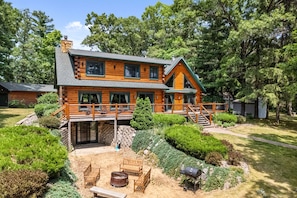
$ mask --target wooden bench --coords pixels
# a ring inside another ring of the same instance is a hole
[[[139,178],[136,180],[134,180],[134,192],[137,191],[142,191],[144,194],[145,189],[149,183],[150,181],[151,173],[151,169],[148,169],[150,170],[146,173],[141,174]]]
[[[143,160],[139,159],[134,159],[124,158],[122,163],[120,165],[120,171],[122,171],[130,173],[134,173],[138,175],[141,175],[143,171]]]
[[[85,187],[89,184],[94,185],[92,186],[96,185],[96,183],[100,177],[100,168],[95,168],[91,166],[93,165],[89,164],[87,168],[85,170],[83,174],[84,174],[84,187]]]
[[[113,191],[102,188],[95,186],[94,186],[90,188],[90,191],[94,193],[94,197],[98,197],[115,198],[126,198],[127,196],[126,194]]]

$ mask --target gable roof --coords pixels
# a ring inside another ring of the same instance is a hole
[[[178,57],[180,58],[177,58],[169,65],[165,67],[165,75],[167,75],[176,67],[179,62],[183,62],[186,67],[186,68],[191,75],[192,77],[199,86],[203,92],[206,92],[206,90],[204,86],[203,86],[201,82],[198,78],[198,77],[192,70],[186,62],[182,57]]]
[[[41,84],[29,84],[23,83],[21,84],[9,82],[0,82],[0,86],[1,86],[8,90],[9,91],[18,91],[35,92],[55,92],[57,91],[54,87],[53,85]]]
[[[118,60],[125,60],[130,61],[151,63],[160,64],[168,63],[166,60],[154,59],[142,57],[129,56],[98,52],[95,52],[83,50],[75,50],[73,49],[69,50],[69,54],[67,53],[62,53],[60,48],[56,48],[56,79],[57,85],[70,86],[81,86],[98,87],[133,88],[156,89],[160,89],[165,90],[169,88],[165,85],[160,83],[135,82],[116,81],[104,80],[81,80],[75,78],[73,69],[71,56],[77,55],[82,56],[96,57],[107,58]]]

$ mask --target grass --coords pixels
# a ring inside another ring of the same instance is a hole
[[[13,126],[19,121],[26,117],[28,115],[34,112],[34,109],[32,108],[0,108],[0,128],[4,127]]]
[[[219,139],[226,139],[234,145],[235,149],[240,150],[249,166],[250,170],[250,173],[247,177],[247,181],[232,189],[228,190],[228,195],[221,197],[243,197],[247,198],[262,197],[297,197],[297,173],[296,169],[297,155],[297,150],[277,146],[229,135],[221,134],[212,134]],[[267,120],[253,120],[249,124],[245,124],[237,127],[232,127],[232,132],[260,137],[276,141],[297,145],[297,118],[282,115],[280,125],[274,125],[274,117],[271,117]],[[213,192],[212,196],[216,196],[215,192]]]

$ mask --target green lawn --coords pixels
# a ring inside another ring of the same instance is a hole
[[[261,197],[297,197],[297,173],[296,169],[297,165],[297,150],[282,147],[233,136],[220,134],[212,134],[219,139],[225,139],[232,143],[236,149],[241,151],[250,169],[250,173],[247,177],[247,181],[234,189],[230,189],[227,197],[244,197],[248,198]],[[252,120],[252,123],[230,128],[233,132],[243,134],[260,137],[276,141],[297,145],[297,123],[296,117],[294,118],[282,115],[282,122],[278,127],[272,123],[274,118],[266,120]]]
[[[0,128],[9,126],[13,126],[19,121],[26,117],[28,115],[34,112],[34,109],[32,108],[0,108]]]

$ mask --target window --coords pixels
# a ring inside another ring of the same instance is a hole
[[[130,99],[129,97],[129,93],[111,93],[110,96],[110,103],[113,104],[128,104]],[[128,106],[126,105],[122,105],[120,106],[126,109],[128,109]],[[115,106],[111,106],[111,110],[114,110],[115,108]]]
[[[193,94],[184,94],[184,103],[196,104],[195,103],[195,95]]]
[[[166,83],[166,86],[171,87],[173,87],[174,79],[174,75],[172,75]]]
[[[150,68],[150,79],[158,79],[158,67],[152,66]]]
[[[100,104],[101,102],[101,93],[97,93],[93,92],[94,93],[84,92],[80,92],[79,95],[79,104]],[[88,106],[82,106],[84,105],[80,106],[80,110],[87,110],[88,108]],[[99,108],[98,106],[97,108]]]
[[[87,61],[86,64],[86,74],[89,75],[98,75],[100,76],[105,75],[105,66],[104,62],[100,61]]]
[[[125,64],[125,74],[124,72],[125,77],[132,78],[140,78],[140,67],[139,65],[129,64]]]
[[[189,81],[186,77],[185,75],[184,77],[184,88],[192,88],[193,90],[193,87]]]

